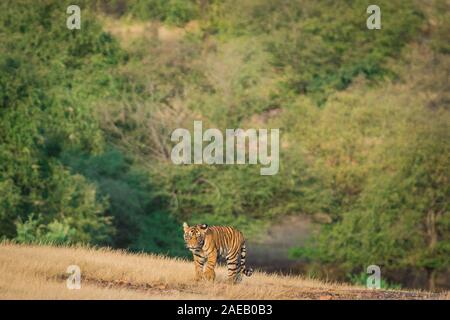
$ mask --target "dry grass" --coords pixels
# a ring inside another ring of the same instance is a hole
[[[245,277],[242,283],[235,285],[225,283],[226,271],[222,266],[217,269],[217,279],[215,283],[193,281],[193,264],[187,261],[145,254],[132,254],[117,250],[76,247],[60,247],[20,245],[0,242],[0,299],[359,299],[363,298],[372,299],[449,299],[448,294],[436,294],[423,292],[403,291],[367,290],[361,287],[330,283],[290,276],[282,276],[257,272],[250,278]],[[66,286],[66,270],[69,265],[78,265],[81,270],[81,290],[69,290]]]

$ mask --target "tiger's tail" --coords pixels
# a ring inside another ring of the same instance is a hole
[[[241,247],[241,253],[240,262],[242,269],[243,274],[244,274],[249,277],[253,274],[253,269],[251,268],[246,267],[245,263],[246,255],[246,246],[245,242],[244,242]]]

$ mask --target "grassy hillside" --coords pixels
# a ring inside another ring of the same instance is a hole
[[[230,285],[225,282],[226,272],[223,266],[219,268],[216,283],[205,282],[196,283],[193,279],[193,263],[180,259],[171,259],[166,257],[146,254],[132,254],[117,250],[67,247],[33,246],[2,243],[0,246],[0,299],[328,299],[449,299],[448,293],[438,294],[420,291],[370,290],[360,287],[308,279],[296,276],[282,276],[257,272],[249,278],[245,277],[242,283],[235,285]],[[66,280],[68,276],[65,272],[69,265],[78,265],[81,270],[81,290],[69,290],[66,286]]]
[[[450,8],[447,0],[377,0],[382,12],[382,30],[368,30],[366,26],[368,0],[339,1],[323,0],[80,0],[81,30],[69,30],[66,26],[68,0],[3,0],[0,6],[0,238],[23,243],[86,244],[181,257],[187,256],[178,228],[182,222],[237,226],[249,240],[255,240],[273,225],[289,216],[312,216],[317,232],[307,241],[293,244],[288,256],[307,265],[306,273],[339,281],[363,282],[367,266],[377,264],[391,284],[417,288],[450,289],[450,91],[448,77],[450,66]],[[175,128],[192,129],[194,120],[202,120],[205,128],[280,129],[280,170],[276,176],[260,176],[259,165],[174,165],[170,157],[173,144],[169,137]]]

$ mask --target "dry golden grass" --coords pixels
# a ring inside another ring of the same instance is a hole
[[[295,276],[282,276],[257,272],[250,278],[244,277],[242,283],[235,285],[226,284],[226,271],[222,266],[217,269],[217,279],[215,283],[203,282],[196,283],[193,279],[193,264],[189,261],[145,254],[132,254],[117,250],[76,247],[58,247],[31,245],[19,245],[5,242],[0,244],[0,299],[362,299],[428,299],[448,299],[448,294],[435,294],[426,292],[370,290],[360,287],[331,283],[327,283]],[[66,286],[66,270],[69,265],[78,265],[81,270],[81,290],[69,290]]]

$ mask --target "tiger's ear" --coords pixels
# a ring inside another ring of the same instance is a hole
[[[183,222],[183,228],[185,232],[189,227],[187,223],[185,222]]]
[[[208,225],[206,224],[201,224],[200,227],[201,229],[206,230],[208,227]]]

